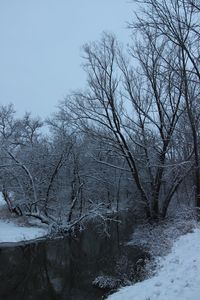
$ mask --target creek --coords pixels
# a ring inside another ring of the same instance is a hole
[[[121,223],[112,222],[109,229],[110,237],[102,233],[102,228],[97,226],[93,223],[88,225],[86,229],[75,237],[66,237],[61,239],[40,241],[27,244],[18,244],[14,246],[6,247],[0,247],[0,300],[96,300],[103,299],[108,292],[108,289],[101,289],[91,283],[99,276],[107,276],[117,278],[127,277],[138,260],[145,255],[143,251],[136,247],[127,246],[126,243],[134,229],[134,219],[131,213],[125,213],[120,216]]]

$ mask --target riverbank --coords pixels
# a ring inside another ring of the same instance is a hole
[[[6,204],[0,195],[0,210],[1,214],[0,223],[0,244],[7,243],[17,243],[25,241],[29,241],[37,239],[46,236],[48,233],[48,228],[44,226],[34,225],[29,224],[26,222],[23,223],[20,219],[21,218],[12,217],[12,215],[8,214]]]
[[[15,243],[25,241],[33,240],[47,235],[48,231],[46,228],[44,228],[33,226],[20,226],[12,221],[0,220],[0,243]]]
[[[136,283],[135,285],[123,288],[106,299],[111,300],[176,300],[199,300],[200,288],[200,228],[199,224],[192,232],[182,236],[175,241],[169,254],[163,257],[157,259],[157,270],[154,276],[142,282]]]

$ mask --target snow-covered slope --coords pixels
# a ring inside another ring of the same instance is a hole
[[[200,228],[196,228],[193,233],[189,233],[179,238],[174,244],[170,253],[165,257],[158,260],[158,269],[157,274],[153,277],[144,281],[128,287],[123,288],[116,293],[106,298],[109,300],[200,300]]]
[[[17,242],[31,240],[47,235],[47,230],[42,228],[36,227],[25,227],[19,226],[16,224],[12,222],[8,222],[1,220],[0,221],[0,243],[11,242]]]

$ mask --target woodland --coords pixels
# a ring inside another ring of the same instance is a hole
[[[0,189],[10,212],[21,216],[34,217],[47,224],[66,224],[71,227],[79,224],[89,217],[94,217],[104,221],[107,213],[129,208],[137,215],[145,219],[158,220],[174,214],[184,208],[193,209],[198,212],[200,205],[200,87],[200,0],[137,0],[138,10],[128,24],[131,37],[128,46],[122,45],[112,33],[103,32],[101,40],[85,44],[82,49],[83,65],[87,78],[84,89],[75,90],[59,103],[55,113],[44,121],[28,112],[22,117],[18,117],[12,104],[0,107]]]

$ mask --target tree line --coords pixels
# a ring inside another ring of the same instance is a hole
[[[149,218],[165,218],[168,212],[179,209],[183,205],[200,208],[199,113],[200,71],[199,67],[200,23],[199,19],[200,9],[200,1],[192,0],[137,0],[139,9],[129,26],[132,36],[129,46],[123,47],[112,34],[104,33],[100,41],[89,43],[83,46],[84,68],[87,75],[85,90],[76,90],[65,98],[59,105],[56,113],[43,122],[27,113],[23,118],[17,118],[12,105],[0,107],[0,137],[1,141],[0,168],[0,180],[1,190],[10,211],[37,217],[44,222],[65,218],[69,222],[79,220],[91,210],[95,215],[99,209],[112,210],[129,206]],[[49,131],[44,133],[44,127]]]

